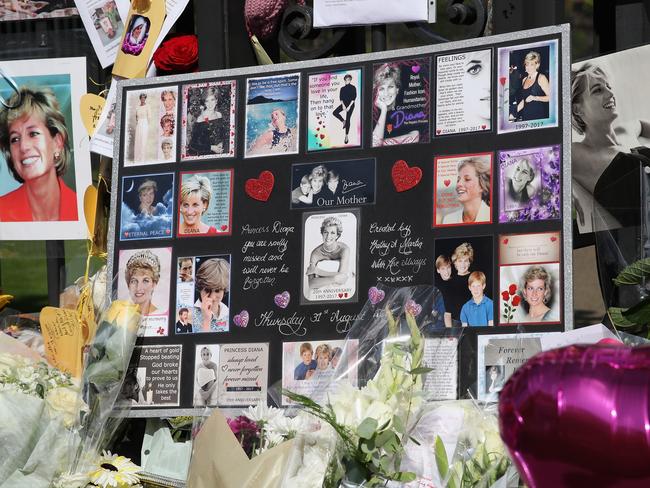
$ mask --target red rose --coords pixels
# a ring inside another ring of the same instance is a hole
[[[517,290],[517,285],[515,284],[510,284],[509,289],[510,296],[511,295],[515,295],[515,294]]]
[[[153,60],[157,69],[168,74],[176,74],[193,72],[197,70],[198,66],[198,41],[196,35],[183,35],[165,40],[154,53]]]
[[[509,300],[510,296],[507,290],[502,292],[502,297],[503,301],[507,302]]]
[[[512,304],[513,306],[517,306],[519,305],[521,301],[521,297],[519,295],[515,295],[512,300]]]

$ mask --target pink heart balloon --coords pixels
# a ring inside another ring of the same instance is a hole
[[[631,348],[623,346],[573,346],[541,353],[533,357],[513,374],[502,390],[499,401],[501,435],[526,484],[531,488],[562,487],[588,487],[633,488],[650,487],[650,347]]]

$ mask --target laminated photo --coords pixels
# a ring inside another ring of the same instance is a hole
[[[159,88],[130,90],[126,92],[126,109],[124,135],[124,166],[132,166],[176,161],[176,138],[178,86],[168,86]]]
[[[300,73],[294,73],[267,77],[247,79],[246,107],[245,148],[245,157],[253,157],[283,154],[297,154],[299,146]]]
[[[362,69],[351,69],[347,70],[322,73],[309,76],[308,85],[308,126],[307,143],[309,151],[315,151],[336,148],[360,147],[362,135],[361,129],[362,111]]]
[[[122,408],[129,407],[133,408],[152,407],[171,407],[180,405],[180,390],[182,355],[182,345],[139,345],[134,348],[121,390],[116,401],[116,408]]]
[[[357,302],[357,292],[358,265],[357,261],[359,222],[358,211],[345,211],[336,213],[312,213],[303,215],[303,237],[302,284],[301,303]]]
[[[315,164],[309,163],[292,165],[291,208],[330,207],[371,204],[375,203],[376,181],[376,163],[374,158],[343,161],[333,161]]]
[[[493,253],[493,247],[492,236],[467,236],[469,237],[436,239],[434,243],[434,252],[433,256],[434,270],[433,284],[441,292],[444,303],[444,322],[446,327],[471,326],[485,326],[494,325]]]
[[[498,133],[553,127],[557,127],[559,119],[558,46],[557,40],[546,41],[507,47],[498,49],[498,126]]]
[[[244,344],[221,344],[219,354],[219,373],[218,402],[220,406],[254,406],[266,402],[267,396],[269,345],[265,343],[246,343]]]
[[[177,321],[175,327],[175,334],[224,332],[229,331],[230,275],[231,271],[230,266],[231,259],[229,255],[211,255],[209,256],[185,257],[177,257],[176,304],[176,311]]]
[[[60,58],[43,60],[2,61],[3,75],[13,78],[22,96],[18,94],[10,84],[2,83],[0,95],[10,105],[18,105],[13,109],[1,108],[10,122],[5,129],[7,134],[0,156],[0,240],[49,240],[86,239],[88,234],[84,213],[83,197],[87,187],[92,184],[89,148],[80,114],[80,99],[86,91],[86,63],[84,58]],[[19,95],[24,103],[17,104]]]
[[[155,239],[172,237],[172,224],[174,217],[174,173],[163,173],[138,176],[123,176],[122,188],[120,240]]]
[[[233,169],[227,169],[196,173],[180,172],[180,184],[178,198],[178,225],[177,236],[182,237],[191,237],[225,235],[231,235],[232,198],[233,184]]]
[[[423,142],[429,142],[430,138],[430,58],[418,58],[417,59],[397,60],[374,65],[372,98],[373,102],[372,113],[373,126],[372,133],[372,146],[376,147]]]
[[[329,391],[344,382],[348,383],[354,387],[358,387],[358,377],[357,366],[359,353],[358,348],[358,340],[334,339],[336,340],[315,340],[299,342],[283,342],[282,372],[282,388],[306,396],[319,403],[325,402]],[[288,405],[292,402],[284,395],[282,401],[283,405]]]
[[[436,157],[434,161],[434,191],[433,226],[453,226],[492,223],[492,153],[479,153],[452,156]]]
[[[181,155],[182,160],[197,160],[230,157],[235,156],[235,129],[237,93],[236,88],[236,81],[232,80],[187,85],[183,86],[182,136]]]
[[[492,127],[491,121],[492,107],[492,49],[441,55],[436,57],[437,72],[436,85],[436,115],[435,136],[470,132],[489,131]]]
[[[172,247],[139,249],[120,250],[119,255],[117,280],[117,298],[139,305],[142,316],[137,336],[152,337],[168,336],[168,330]]]
[[[540,323],[538,324],[560,323],[562,306],[562,294],[560,261],[560,232],[549,232],[549,233],[500,235],[499,252],[499,305],[500,325]]]
[[[504,151],[499,151],[498,156],[499,180],[500,184],[499,207],[499,222],[524,222],[556,219],[560,219],[561,189],[560,173],[561,169],[561,150],[559,145],[535,148]]]
[[[114,156],[114,134],[116,127],[116,96],[117,94],[116,83],[112,83],[106,96],[106,101],[99,119],[97,123],[97,127],[90,140],[90,151],[111,158]]]

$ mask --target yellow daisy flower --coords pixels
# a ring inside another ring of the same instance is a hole
[[[98,462],[98,467],[94,470],[90,472],[90,482],[97,486],[104,488],[120,488],[131,487],[139,484],[140,478],[136,475],[142,470],[128,458],[104,451]]]

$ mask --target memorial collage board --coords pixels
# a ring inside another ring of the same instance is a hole
[[[367,300],[382,307],[383,288],[432,284],[442,293],[428,312],[426,357],[437,366],[426,380],[430,399],[456,399],[469,389],[481,399],[487,398],[507,372],[508,351],[523,351],[516,338],[571,328],[570,234],[565,231],[568,220],[568,141],[565,120],[567,27],[552,27],[534,31],[428,47],[325,60],[121,82],[117,91],[117,119],[113,192],[111,263],[115,297],[139,304],[143,314],[138,339],[120,401],[132,407],[131,415],[143,416],[186,411],[197,406],[244,406],[267,400],[268,388],[277,383],[298,393],[324,391],[340,358],[346,335]],[[504,334],[509,340],[495,352],[477,351],[477,336]],[[352,365],[364,352],[359,344],[348,343],[345,361]],[[351,367],[346,380],[357,385],[357,374]]]

